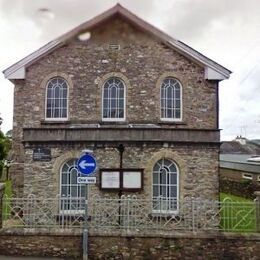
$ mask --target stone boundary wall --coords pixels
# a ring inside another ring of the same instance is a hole
[[[211,233],[176,233],[171,236],[160,236],[125,234],[116,234],[104,236],[97,234],[89,236],[89,259],[150,259],[220,259],[251,259],[249,260],[259,259],[260,251],[260,234]],[[82,236],[80,232],[60,232],[12,230],[0,230],[0,255],[40,256],[54,256],[63,258],[78,259],[82,259]]]

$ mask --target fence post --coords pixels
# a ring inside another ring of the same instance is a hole
[[[260,191],[255,191],[254,193],[256,197],[256,202],[255,200],[256,206],[256,231],[259,232],[260,232]]]
[[[4,183],[0,183],[0,229],[2,228],[3,218],[3,197],[5,188],[5,184]]]

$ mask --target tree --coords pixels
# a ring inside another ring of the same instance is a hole
[[[7,155],[5,145],[5,137],[1,130],[0,131],[0,172],[2,176],[3,167],[4,163],[4,159],[5,159]]]
[[[4,166],[4,163],[7,157],[8,153],[11,148],[11,139],[1,131],[1,128],[0,130],[0,178],[2,175],[3,170]],[[0,126],[2,123],[2,119],[0,116]]]

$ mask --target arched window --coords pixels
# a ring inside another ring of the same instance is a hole
[[[67,110],[68,104],[68,86],[67,81],[60,77],[55,77],[50,80],[49,80],[47,84],[46,99],[46,119],[51,119],[55,120],[64,119],[62,120],[67,119],[68,115],[68,108]]]
[[[69,161],[65,162],[61,168],[61,183],[60,187],[61,203],[61,210],[70,211],[80,211],[84,210],[84,203],[86,189],[86,185],[77,183],[77,177],[81,176],[81,175],[78,170],[77,165],[77,159],[70,159]]]
[[[120,79],[116,77],[112,77],[105,82],[103,89],[103,95],[102,102],[103,106],[102,117],[104,121],[124,121],[125,119],[125,86],[124,82]]]
[[[170,77],[166,77],[163,81],[161,85],[160,95],[161,103],[161,120],[172,121],[180,121],[182,118],[182,97],[181,90],[182,92],[181,84],[175,79]]]
[[[178,211],[179,187],[179,173],[177,165],[172,161],[168,159],[163,158],[156,163],[153,168],[153,211],[163,213],[172,213]]]

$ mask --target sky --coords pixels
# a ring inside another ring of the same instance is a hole
[[[124,0],[120,1],[110,0],[13,0],[0,0],[0,71],[6,68],[60,35],[106,10],[118,2],[141,18],[173,37],[184,42],[205,55],[229,69],[233,72],[229,80],[221,81],[220,86],[220,124],[222,140],[233,140],[238,134],[251,139],[260,138],[260,17],[259,13],[260,7],[260,0]],[[12,129],[13,103],[13,85],[0,72],[0,116],[4,119],[0,129],[4,132]]]

